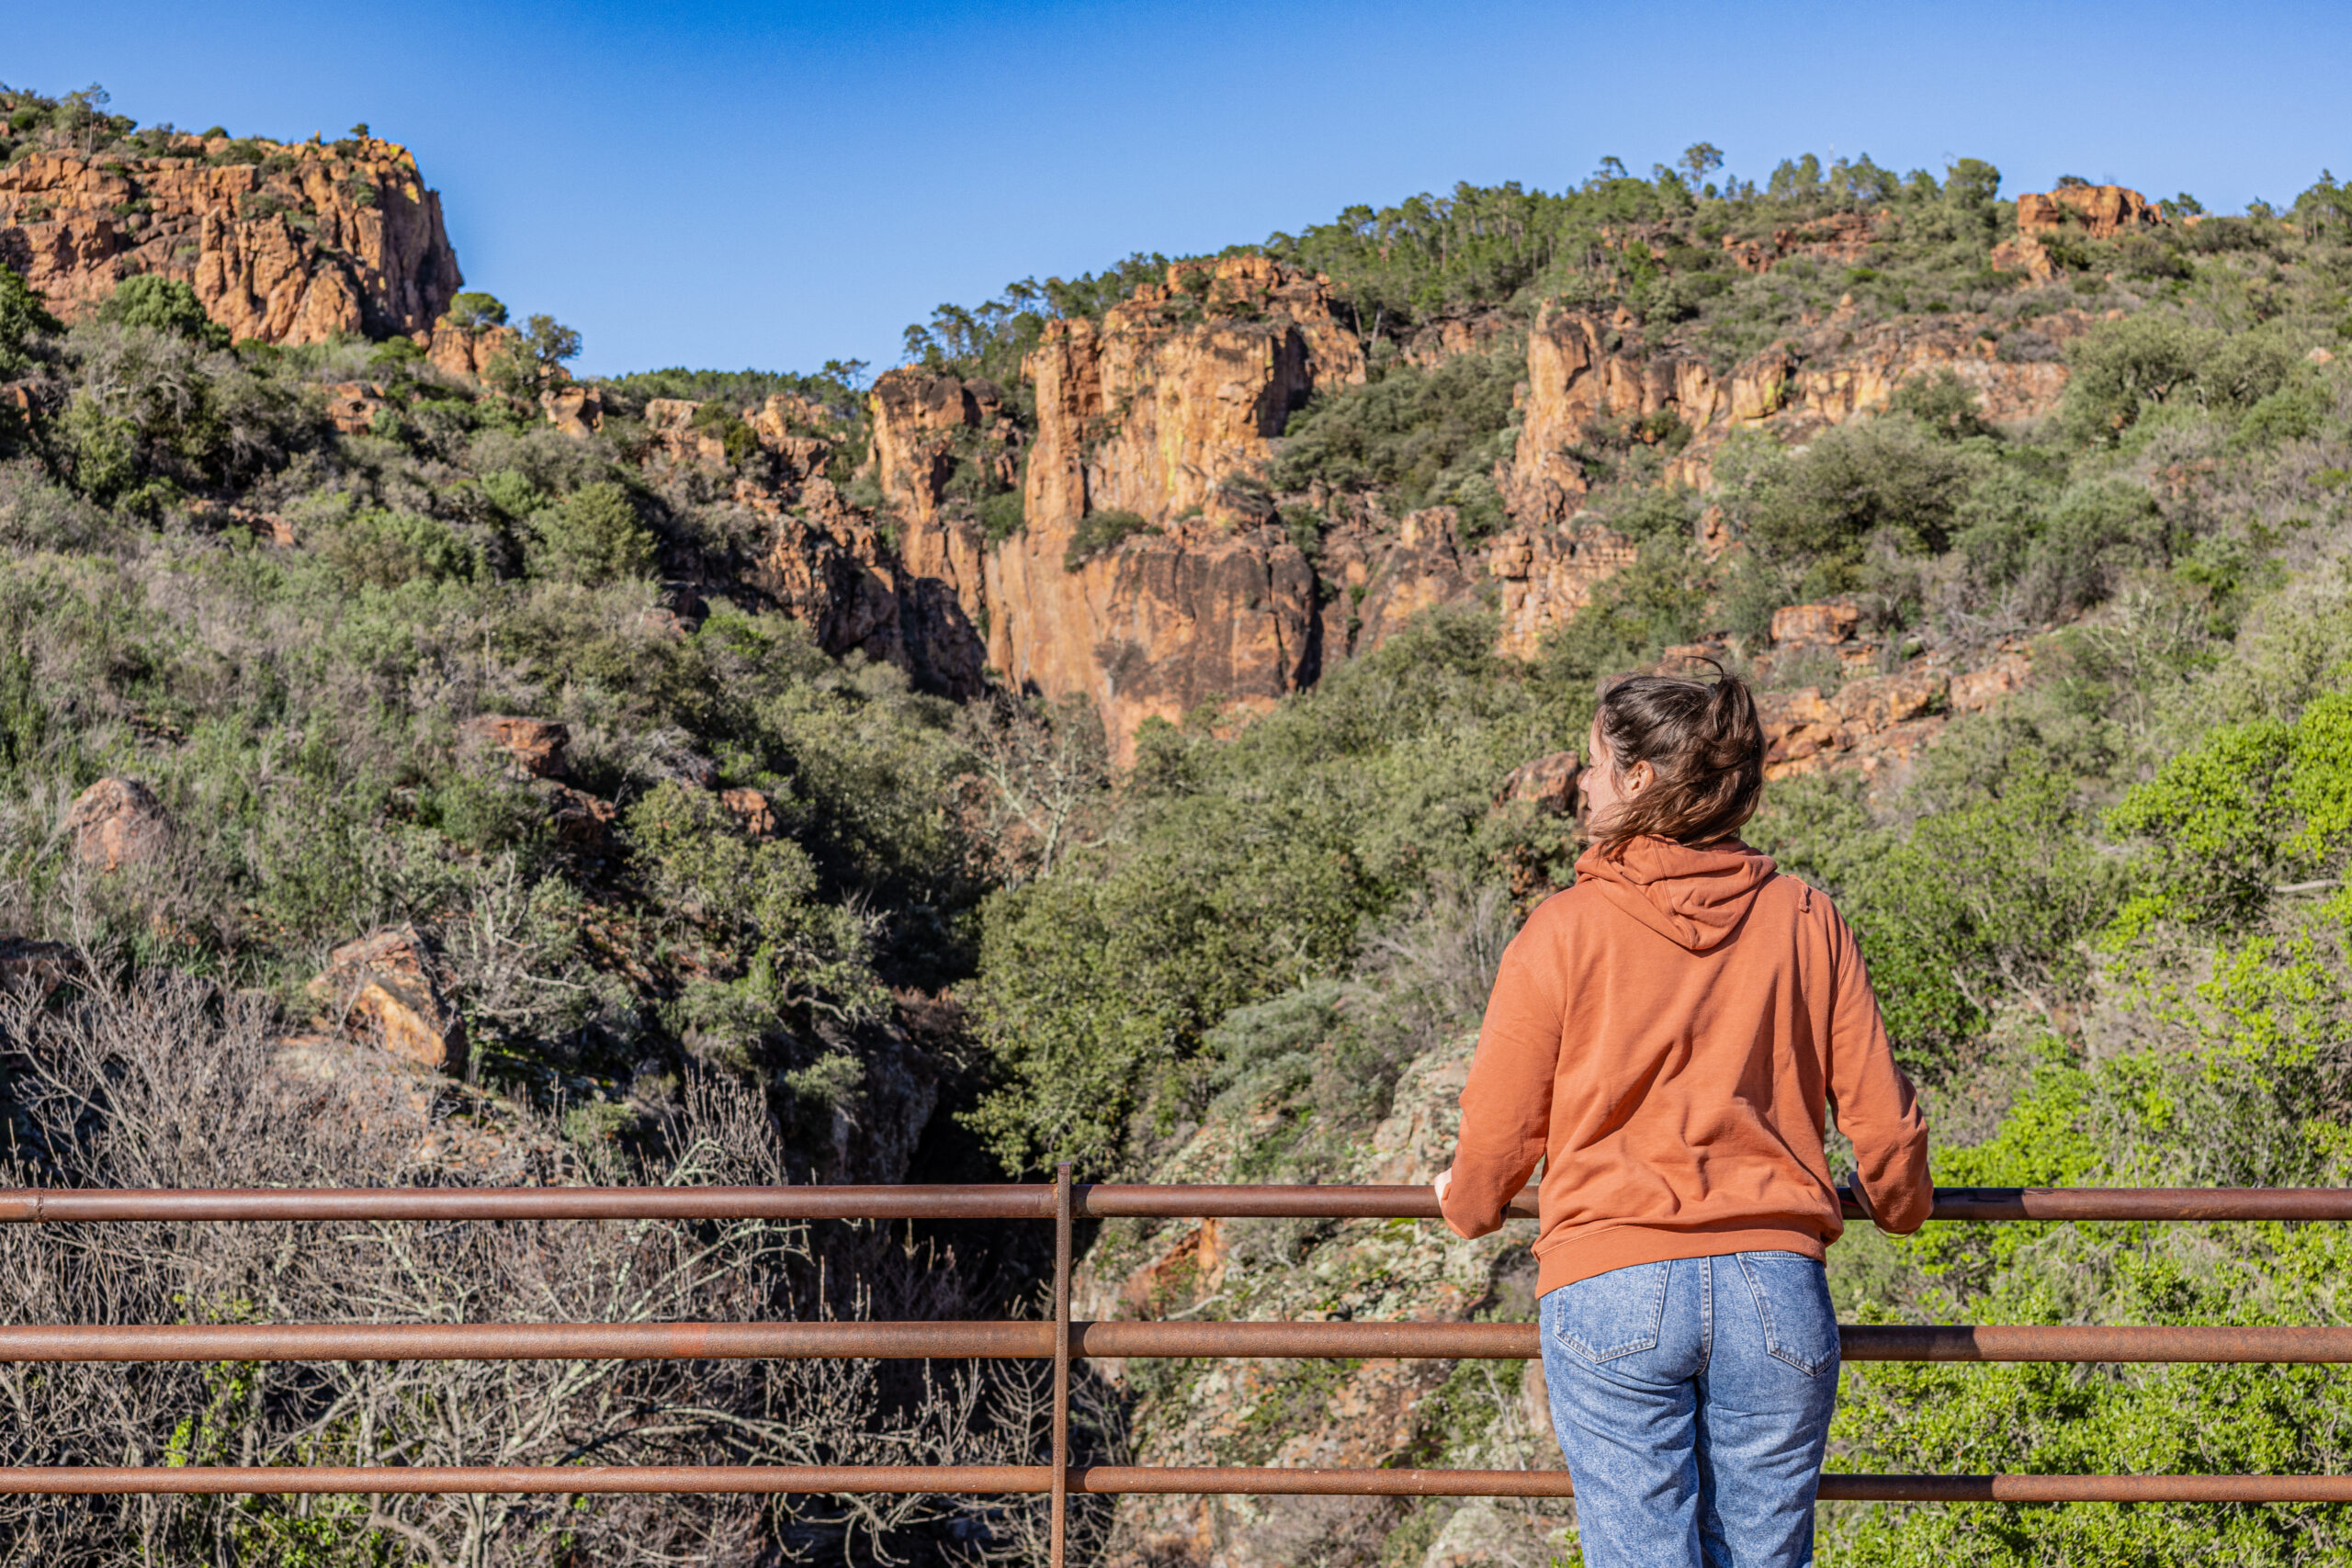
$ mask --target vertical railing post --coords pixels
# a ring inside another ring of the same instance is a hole
[[[1051,1568],[1064,1568],[1067,1545],[1067,1530],[1070,1364],[1071,1269],[1073,1209],[1070,1163],[1058,1164],[1056,1185],[1055,1348],[1052,1424],[1052,1459],[1049,1561]]]

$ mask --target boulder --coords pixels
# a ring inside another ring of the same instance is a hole
[[[466,1041],[463,1019],[445,998],[437,959],[417,929],[406,924],[384,930],[333,951],[327,969],[311,982],[307,990],[334,1025],[372,1039],[390,1054],[428,1068],[460,1067]]]
[[[531,788],[546,803],[548,827],[557,842],[582,849],[600,849],[607,843],[612,824],[617,819],[617,807],[611,802],[554,780],[537,780]]]
[[[338,431],[347,434],[366,434],[371,430],[375,416],[388,406],[383,388],[378,384],[353,382],[329,385],[323,388],[326,413]]]
[[[32,993],[38,1000],[44,1000],[79,967],[78,954],[65,944],[19,937],[0,938],[0,994],[16,995]]]
[[[1966,713],[1982,711],[2002,697],[2022,688],[2030,671],[2030,660],[2021,654],[2007,654],[1988,667],[1954,676],[1950,684],[1950,702],[1953,711]]]
[[[461,727],[461,736],[475,747],[497,746],[507,754],[511,772],[517,777],[560,779],[568,773],[569,728],[560,722],[512,716],[484,715],[469,719]]]
[[[561,433],[575,439],[586,439],[601,428],[604,421],[604,409],[601,394],[597,388],[567,381],[541,394],[541,405],[548,422]]]
[[[2028,237],[2054,231],[2071,221],[2079,224],[2091,239],[2109,239],[2133,228],[2156,226],[2165,222],[2161,209],[2134,190],[2114,185],[2062,186],[2049,193],[2021,193],[2017,199],[2017,220],[2018,235]]]
[[[1542,812],[1561,816],[1572,815],[1577,807],[1582,761],[1576,751],[1557,751],[1521,765],[1507,776],[1495,799],[1498,807],[1518,802],[1532,803]]]
[[[1850,682],[1839,690],[1834,705],[1838,716],[1850,728],[1866,732],[1887,730],[1926,715],[1945,697],[1950,683],[1944,676],[1929,671],[1874,676]]]
[[[780,830],[780,823],[770,796],[758,790],[738,787],[719,791],[719,803],[736,820],[739,826],[752,838],[763,840],[775,838]]]
[[[1774,647],[1834,645],[1850,638],[1859,625],[1860,614],[1858,607],[1849,603],[1790,605],[1774,612],[1770,637]]]
[[[75,797],[65,824],[74,836],[75,854],[85,863],[109,873],[127,865],[155,859],[168,846],[173,829],[162,805],[143,783],[126,777],[101,778]]]

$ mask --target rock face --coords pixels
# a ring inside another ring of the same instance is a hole
[[[1766,777],[1779,779],[1827,771],[1858,771],[1876,785],[1893,782],[1924,745],[1939,734],[1954,713],[1978,712],[2025,686],[2031,664],[2022,646],[2005,644],[1984,664],[1963,671],[1941,655],[1917,657],[1890,671],[1885,644],[1859,631],[1859,609],[1847,602],[1786,606],[1773,615],[1770,649],[1754,655],[1750,669],[1758,680],[1798,679],[1826,665],[1839,677],[1836,685],[1814,684],[1759,692],[1757,701],[1767,739]]]
[[[1326,283],[1250,255],[1171,269],[1165,286],[1145,286],[1096,326],[1082,321],[1054,321],[1025,367],[1036,393],[1037,428],[1023,491],[1024,529],[988,558],[989,660],[1012,682],[1055,697],[1082,694],[1096,702],[1122,761],[1145,717],[1175,718],[1210,698],[1262,705],[1313,680],[1321,668],[1315,574],[1297,547],[1273,528],[1260,476],[1286,420],[1317,389],[1362,381],[1365,371],[1358,342],[1333,316]],[[1159,532],[1136,534],[1071,570],[1072,546],[1087,518],[1108,512],[1130,513]]]
[[[1996,270],[2025,273],[2036,281],[2046,281],[2055,275],[2055,263],[2039,237],[2074,226],[2090,239],[2110,239],[2135,229],[2158,226],[2165,222],[2162,210],[2135,191],[2120,186],[2063,186],[2049,193],[2020,193],[2017,206],[2018,234],[1995,248],[1991,263]]]
[[[129,778],[110,777],[98,780],[77,796],[69,812],[66,825],[74,837],[76,858],[104,874],[156,858],[170,845],[172,824],[159,801],[143,783]]]
[[[1588,488],[1575,447],[1611,440],[1685,441],[1668,477],[1702,487],[1709,480],[1713,455],[1736,428],[1761,424],[1788,440],[1883,409],[1905,380],[1948,370],[1976,394],[1984,418],[1998,423],[2040,417],[2054,407],[2067,378],[2053,345],[2088,329],[2079,311],[2040,318],[2034,330],[2051,348],[2049,358],[2003,358],[1989,320],[1954,316],[1929,327],[1914,321],[1864,321],[1841,310],[1800,335],[1773,344],[1722,376],[1702,359],[1668,344],[1651,349],[1623,328],[1585,311],[1546,305],[1530,333],[1523,423],[1513,458],[1496,476],[1514,519],[1549,525],[1567,520]]]
[[[207,141],[189,137],[169,156],[93,164],[71,153],[35,152],[0,169],[0,261],[21,272],[58,315],[70,321],[88,316],[125,276],[151,273],[188,282],[209,317],[236,338],[295,344],[322,342],[335,333],[429,333],[462,282],[435,192],[425,188],[407,150],[369,137],[329,144]],[[246,154],[254,162],[213,162]]]
[[[2018,233],[2030,236],[2057,230],[2071,221],[2079,223],[2090,238],[2109,239],[2131,229],[2161,225],[2165,220],[2161,210],[2136,191],[2114,185],[2061,186],[2050,193],[2021,193],[2016,205]]]
[[[871,517],[813,480],[799,490],[759,571],[763,592],[815,627],[824,646],[898,661],[936,691],[978,691],[984,665],[1012,687],[1092,702],[1122,764],[1146,719],[1177,720],[1206,705],[1260,709],[1385,642],[1419,613],[1436,605],[1482,602],[1501,613],[1500,651],[1525,658],[1637,554],[1633,543],[1583,514],[1588,448],[1646,443],[1670,451],[1667,478],[1703,488],[1715,453],[1737,428],[1758,425],[1786,442],[1883,408],[1906,379],[1949,370],[1974,392],[1984,418],[2017,422],[2047,412],[2065,384],[2057,345],[2087,326],[2075,313],[2040,317],[2012,346],[1989,317],[1875,321],[1845,306],[1727,371],[1620,316],[1547,305],[1531,330],[1516,449],[1494,474],[1511,525],[1480,541],[1443,505],[1392,519],[1365,505],[1333,505],[1312,562],[1288,536],[1266,476],[1286,419],[1312,394],[1363,381],[1365,363],[1325,283],[1254,256],[1172,269],[1102,319],[1051,321],[1023,369],[1035,396],[1035,432],[1025,438],[1001,387],[908,367],[884,375],[870,393],[870,476],[882,502]],[[1466,318],[1434,321],[1409,344],[1413,364],[1490,348],[1507,322]],[[717,436],[692,424],[695,405],[653,403],[645,416],[683,461],[723,461]],[[1877,231],[1859,217],[1774,236],[1771,255],[1868,247]],[[1717,511],[1701,532],[1710,559],[1735,544]]]
[[[560,779],[569,772],[567,750],[571,737],[568,727],[556,721],[510,716],[485,715],[468,720],[462,728],[463,738],[472,745],[495,748],[504,752],[512,773],[519,778]]]
[[[372,1037],[391,1054],[427,1068],[460,1066],[465,1047],[465,1028],[460,1015],[445,998],[437,960],[423,937],[413,926],[400,925],[334,950],[327,969],[309,984],[308,991],[335,1026]]]

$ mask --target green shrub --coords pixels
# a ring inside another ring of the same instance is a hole
[[[467,581],[481,570],[481,554],[442,522],[413,513],[370,511],[356,513],[334,530],[322,552],[347,588],[393,589],[411,581]]]
[[[1802,453],[1768,468],[1744,508],[1747,536],[1758,548],[1785,560],[1820,562],[1829,570],[1826,589],[1846,588],[1867,540],[1883,532],[1908,552],[1939,553],[1949,546],[1963,502],[1985,467],[1974,454],[1929,435],[1918,423],[1893,416],[1855,422],[1823,433]]]
[[[1075,572],[1091,560],[1114,552],[1127,538],[1160,531],[1145,518],[1131,511],[1111,509],[1089,513],[1078,521],[1064,556],[1065,570]]]
[[[528,559],[533,574],[590,586],[651,576],[655,564],[657,540],[640,518],[636,501],[624,486],[609,480],[582,487],[562,501],[531,513]]]
[[[122,280],[99,308],[97,319],[131,327],[141,327],[187,337],[216,348],[228,346],[228,330],[210,321],[190,284],[156,275],[141,275]]]
[[[2084,441],[2111,440],[2138,421],[2146,409],[2192,396],[2208,364],[2221,348],[2222,335],[2168,313],[2150,310],[2099,323],[2068,348],[2067,358],[2072,371],[2062,405],[2061,420],[2070,434]]]
[[[990,544],[1000,544],[1020,533],[1024,525],[1023,500],[1022,491],[1015,489],[983,498],[978,504],[978,515],[984,536]]]

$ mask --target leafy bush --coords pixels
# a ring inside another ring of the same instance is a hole
[[[468,581],[481,570],[481,554],[441,521],[411,513],[369,511],[357,513],[334,529],[322,548],[322,555],[348,587],[391,589],[412,581]]]
[[[141,327],[185,337],[216,347],[227,347],[229,333],[210,321],[190,285],[184,281],[155,275],[140,275],[122,280],[99,308],[98,320],[132,327]]]
[[[1065,570],[1075,572],[1093,559],[1114,553],[1127,538],[1159,531],[1139,513],[1117,508],[1091,513],[1078,520],[1064,556]]]
[[[1764,552],[1788,560],[1815,563],[1821,573],[1820,589],[1832,592],[1850,587],[1866,542],[1883,533],[1906,552],[1939,553],[1950,545],[1962,505],[1984,467],[1976,455],[1933,437],[1915,421],[1894,416],[1856,422],[1825,432],[1801,454],[1767,468],[1742,507],[1747,536]]]
[[[1489,355],[1456,355],[1426,371],[1400,364],[1367,385],[1329,389],[1290,420],[1270,477],[1282,491],[1303,491],[1319,482],[1336,492],[1370,491],[1383,495],[1391,513],[1472,499],[1469,491],[1487,503],[1467,508],[1463,532],[1473,539],[1497,528],[1504,520],[1486,475],[1498,458],[1508,457],[1515,387],[1525,375],[1524,350],[1516,344]]]
[[[528,558],[533,574],[590,586],[650,576],[654,569],[657,541],[641,519],[635,499],[624,486],[610,480],[586,485],[558,503],[530,513]]]

